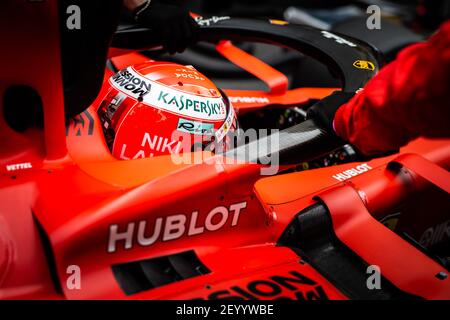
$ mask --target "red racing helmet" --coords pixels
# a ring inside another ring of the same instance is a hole
[[[198,150],[197,147],[214,146],[221,145],[225,150],[227,143],[227,134],[236,130],[237,124],[236,114],[226,95],[217,88],[212,82],[193,67],[167,62],[148,61],[144,63],[128,67],[120,71],[110,78],[106,94],[99,107],[98,111],[109,148],[114,156],[121,159],[135,159]]]

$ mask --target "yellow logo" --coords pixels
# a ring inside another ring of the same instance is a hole
[[[269,23],[276,25],[285,25],[290,24],[286,21],[282,20],[276,20],[272,19],[268,21],[271,22]]]
[[[375,70],[375,66],[372,62],[364,60],[356,60],[353,64],[354,67],[361,69],[369,70],[373,71]]]

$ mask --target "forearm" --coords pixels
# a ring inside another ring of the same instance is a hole
[[[370,81],[362,91],[346,104],[339,108],[336,114],[334,123],[337,134],[355,145],[364,153],[371,154],[381,153],[399,148],[418,136],[437,137],[443,137],[450,136],[450,102],[449,84],[450,80],[450,23],[446,23],[441,30],[426,43],[415,45],[402,51],[396,60],[381,70],[379,74]]]

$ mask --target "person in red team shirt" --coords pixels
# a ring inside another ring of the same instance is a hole
[[[434,138],[441,138],[450,137],[450,21],[446,21],[441,27],[427,42],[417,44],[407,47],[400,52],[395,61],[385,66],[364,88],[344,104],[339,107],[334,115],[325,117],[338,136],[354,145],[360,152],[366,155],[379,155],[396,150],[419,136]],[[323,122],[324,117],[319,116]]]

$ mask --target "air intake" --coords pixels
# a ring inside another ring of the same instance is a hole
[[[115,277],[125,294],[130,295],[163,286],[168,284],[203,275],[210,273],[210,271],[199,259],[193,250],[156,258],[115,265],[112,266],[112,270]]]

